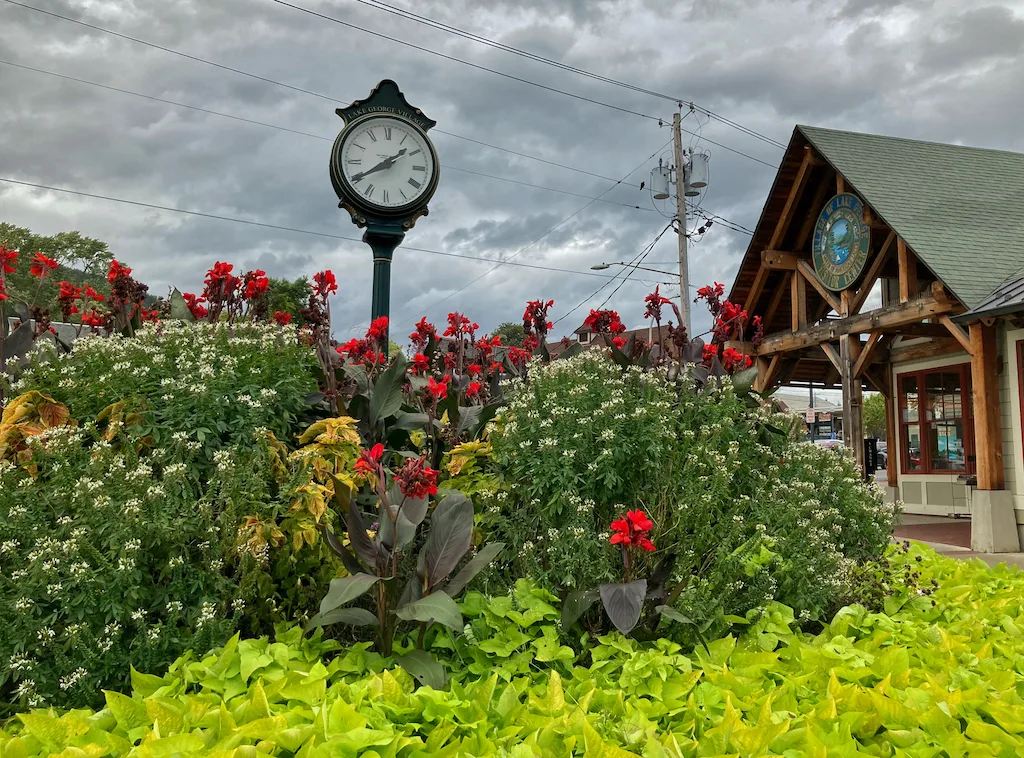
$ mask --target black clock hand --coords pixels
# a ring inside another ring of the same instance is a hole
[[[407,149],[403,148],[394,156],[385,159],[372,168],[359,174],[353,175],[350,181],[356,183],[366,176],[375,172],[391,167],[397,159],[406,153]]]

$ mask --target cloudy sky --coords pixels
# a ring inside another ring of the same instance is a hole
[[[318,94],[305,94],[0,1],[0,177],[357,239],[361,233],[337,207],[327,172],[330,143],[342,126],[333,102],[362,98],[380,79],[390,78],[448,134],[432,134],[444,168],[429,213],[405,239],[411,247],[565,269],[586,275],[503,265],[479,280],[495,264],[398,249],[393,272],[392,297],[395,334],[404,335],[421,314],[440,322],[451,309],[463,310],[487,329],[520,317],[526,299],[555,299],[554,318],[584,303],[555,330],[567,334],[620,283],[595,277],[591,264],[632,259],[667,225],[647,191],[611,180],[645,181],[671,135],[654,120],[560,94],[446,59],[306,13],[303,8],[443,54],[627,110],[671,120],[673,102],[583,77],[396,16],[369,0],[293,0],[298,9],[270,0],[24,0],[20,2]],[[1024,151],[1024,3],[947,0],[850,0],[830,3],[777,0],[385,0],[436,21],[585,70],[684,99],[785,144],[796,123]],[[184,215],[0,183],[0,219],[47,234],[72,229],[103,240],[157,292],[199,289],[205,270],[219,259],[291,278],[331,267],[342,286],[333,306],[338,337],[367,322],[372,261],[363,243]],[[713,118],[690,114],[684,121],[688,142],[711,153],[711,184],[701,204],[705,211],[753,228],[782,150]],[[718,223],[691,250],[691,282],[730,281],[749,238]],[[653,279],[625,283],[609,301],[631,327],[642,325],[642,298]],[[17,68],[13,63],[280,127],[275,129]],[[677,242],[670,230],[647,256],[645,265],[673,270]],[[514,155],[509,150],[578,169],[574,171]]]

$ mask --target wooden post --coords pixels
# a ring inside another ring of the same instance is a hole
[[[896,458],[901,445],[897,429],[896,418],[898,411],[899,395],[892,392],[892,371],[887,368],[884,372],[884,377],[889,394],[886,398],[886,413],[885,417],[886,429],[887,457],[886,465],[888,486],[894,488],[898,487],[898,472]]]
[[[862,381],[854,375],[854,369],[860,350],[859,336],[847,334],[840,337],[840,353],[843,408],[843,439],[846,446],[852,449],[860,472],[864,473],[864,442],[862,408]]]
[[[807,311],[806,280],[795,271],[791,279],[791,291],[792,329],[795,332],[807,326]]]
[[[1005,485],[998,377],[998,366],[996,350],[996,328],[976,321],[968,326],[972,345],[972,375],[974,406],[975,443],[977,466],[978,490],[1003,490]]]
[[[898,268],[900,296],[900,302],[905,303],[918,294],[918,290],[916,260],[908,250],[906,244],[902,238],[897,238]]]

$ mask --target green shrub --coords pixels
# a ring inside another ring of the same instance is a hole
[[[499,509],[492,508],[487,523],[495,538],[519,549],[512,562],[512,577],[531,577],[551,589],[589,587],[618,577],[617,550],[608,544],[608,526],[623,508],[643,507],[668,464],[672,450],[671,391],[662,381],[636,367],[625,372],[599,353],[591,353],[533,368],[529,383],[513,385],[511,401],[501,414],[501,422],[491,436],[495,457],[512,492],[497,494]]]
[[[850,458],[796,441],[776,428],[780,420],[725,382],[699,388],[691,379],[668,383],[660,373],[620,368],[599,352],[534,368],[529,384],[518,386],[492,437],[495,461],[506,486],[491,499],[484,522],[493,539],[520,546],[507,582],[524,575],[565,596],[568,590],[593,590],[598,583],[623,580],[621,550],[609,544],[609,523],[628,509],[643,509],[653,521],[656,552],[647,554],[648,569],[666,553],[677,557],[669,586],[679,590],[672,604],[682,615],[723,632],[727,618],[778,601],[793,607],[801,620],[824,618],[851,596],[855,566],[881,557],[889,540],[895,509],[884,504],[878,489],[861,481]],[[680,625],[681,640],[693,642]]]
[[[472,755],[515,757],[590,755],[678,758],[685,756],[1014,756],[1024,751],[1024,699],[1019,691],[1019,662],[1024,656],[1024,578],[1018,571],[950,560],[917,548],[894,559],[940,584],[932,596],[915,592],[892,597],[890,614],[872,613],[859,606],[846,607],[816,636],[796,631],[793,610],[776,603],[749,615],[743,636],[717,639],[688,653],[667,639],[647,644],[612,635],[591,641],[586,658],[543,662],[540,640],[552,634],[553,608],[541,591],[521,583],[512,596],[483,603],[471,592],[462,606],[467,616],[479,613],[468,636],[482,636],[471,660],[451,652],[452,683],[444,692],[417,686],[409,675],[360,645],[339,651],[336,644],[282,630],[275,640],[236,640],[198,659],[186,655],[161,676],[132,674],[133,696],[108,692],[103,711],[26,712],[0,730],[0,753],[28,758],[52,754],[124,756],[262,755],[287,757]],[[509,664],[519,650],[530,654]]]
[[[73,353],[56,356],[52,348],[37,348],[28,367],[11,388],[15,394],[35,388],[66,405],[75,419],[95,418],[105,407],[122,400],[134,400],[147,420],[147,431],[158,445],[181,433],[202,443],[203,458],[210,464],[217,448],[251,443],[254,429],[267,427],[283,440],[291,440],[294,425],[308,405],[307,396],[317,390],[314,375],[315,358],[311,350],[298,344],[293,330],[263,323],[186,323],[173,321],[145,327],[133,338],[86,336],[76,341]]]
[[[129,662],[144,670],[161,669],[190,647],[202,648],[225,641],[233,631],[242,607],[233,604],[237,589],[226,573],[224,539],[214,510],[202,498],[202,488],[190,470],[201,449],[198,442],[181,439],[139,455],[139,436],[123,433],[106,440],[92,424],[51,428],[27,441],[31,459],[19,466],[0,460],[0,703],[72,707],[101,702],[100,688],[120,686],[126,679]]]

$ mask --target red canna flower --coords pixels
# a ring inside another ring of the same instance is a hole
[[[722,363],[726,371],[742,370],[748,368],[752,365],[752,359],[748,356],[739,352],[732,348],[728,348],[723,352]]]
[[[113,260],[110,265],[107,276],[108,282],[112,284],[120,277],[127,277],[131,274],[132,270],[131,268],[124,266],[116,260]]]
[[[366,339],[384,340],[387,336],[389,321],[388,316],[381,316],[373,320],[366,334]]]
[[[462,314],[456,312],[448,314],[449,327],[444,331],[444,336],[450,337],[461,338],[468,335],[472,340],[475,331],[479,329],[479,324],[472,322]]]
[[[59,264],[56,260],[45,255],[40,252],[36,252],[32,259],[32,264],[30,268],[30,274],[41,279],[45,277],[50,271],[57,269]]]
[[[672,307],[677,316],[681,320],[677,306],[670,299],[660,295],[660,285],[656,287],[654,292],[649,294],[645,297],[646,308],[644,318],[653,318],[656,322],[660,322],[662,318],[662,306],[667,305]]]
[[[482,367],[477,364],[469,364],[466,368],[468,375],[472,377],[476,377],[481,375],[482,371]]]
[[[272,317],[272,322],[283,327],[289,325],[292,319],[292,314],[285,312],[275,311]]]
[[[612,533],[609,542],[614,545],[621,545],[627,549],[635,546],[647,552],[653,552],[656,548],[649,538],[649,534],[653,526],[653,522],[649,519],[644,511],[638,509],[627,512],[625,516],[615,520],[610,525]]]
[[[531,353],[537,350],[539,346],[539,337],[535,334],[527,334],[523,340],[523,349]]]
[[[245,284],[244,299],[250,300],[265,294],[269,288],[269,280],[266,276],[264,270],[257,270],[246,273],[243,280]]]
[[[482,387],[480,383],[475,381],[471,381],[468,385],[467,389],[465,394],[467,398],[479,398]]]
[[[429,368],[429,359],[421,353],[415,353],[413,360],[413,371],[417,374],[424,374]]]
[[[85,285],[84,290],[84,299],[100,302],[105,301],[105,296],[95,290],[90,285]]]
[[[73,304],[77,301],[81,299],[82,289],[67,281],[61,281],[58,286],[59,288],[57,301],[62,317],[65,322],[69,321],[71,315],[77,314],[80,310]]]
[[[92,327],[99,327],[104,326],[106,322],[104,317],[94,309],[89,312],[83,313],[81,317],[81,324]]]
[[[547,312],[554,304],[553,300],[546,301],[539,300],[528,302],[523,316],[523,322],[525,334],[529,336],[534,334],[538,337],[545,337],[553,325],[547,318]]]
[[[338,289],[335,276],[331,270],[324,270],[326,271],[316,273],[313,277],[316,291],[320,297],[325,298],[329,295],[337,293]]]
[[[208,313],[207,309],[201,303],[205,302],[205,298],[198,297],[194,294],[185,292],[182,296],[193,317],[198,320],[206,317]]]
[[[422,350],[423,348],[431,338],[436,338],[436,331],[434,326],[426,321],[426,317],[422,317],[416,325],[416,331],[409,335],[409,339],[418,350]]]
[[[625,337],[617,336],[612,338],[612,342],[614,346],[620,350],[624,347],[627,341]]]
[[[598,334],[608,333],[613,334],[619,334],[625,331],[617,312],[613,310],[591,310],[587,318],[585,319],[584,324],[590,328],[593,333]]]
[[[359,458],[354,465],[353,470],[357,473],[372,475],[376,475],[380,468],[380,462],[383,456],[384,448],[382,444],[378,442],[370,451],[364,450],[362,451]]]
[[[441,382],[437,382],[433,377],[428,378],[427,393],[436,401],[447,398],[449,387],[449,379],[446,375]]]
[[[4,280],[0,277],[0,302],[10,299],[6,292],[6,286]]]
[[[13,265],[16,261],[19,255],[18,251],[8,248],[4,245],[0,244],[0,275],[7,273],[12,273],[16,270]]]
[[[417,459],[407,458],[403,466],[396,475],[395,479],[401,492],[408,498],[417,499],[424,498],[430,495],[436,495],[438,490],[437,483],[438,472],[426,466],[426,456]]]

